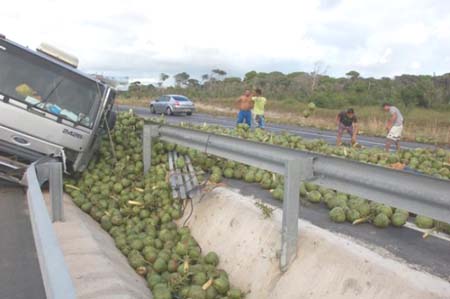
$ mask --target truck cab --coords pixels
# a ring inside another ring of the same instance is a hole
[[[0,35],[0,156],[27,162],[32,162],[44,156],[49,156],[57,158],[63,161],[67,171],[83,171],[87,166],[101,139],[101,134],[113,126],[115,116],[112,110],[116,92],[113,88],[101,81],[85,74],[77,69],[78,59],[44,43],[35,51],[22,46]]]

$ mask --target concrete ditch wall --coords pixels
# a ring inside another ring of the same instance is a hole
[[[400,262],[379,254],[351,240],[322,229],[304,221],[299,221],[300,231],[298,256],[286,273],[282,274],[278,268],[277,252],[280,247],[280,236],[281,210],[275,210],[272,219],[264,219],[261,212],[254,204],[254,200],[244,197],[237,193],[224,188],[218,188],[205,196],[202,201],[194,204],[194,211],[187,223],[205,253],[212,250],[217,252],[221,258],[220,266],[229,272],[233,284],[249,292],[247,299],[262,299],[347,298],[396,298],[415,299],[450,298],[450,283],[440,278],[415,270]]]
[[[72,279],[76,289],[78,299],[152,299],[151,291],[147,288],[146,281],[135,272],[129,265],[127,260],[116,247],[112,238],[88,215],[83,212],[65,195],[64,200],[64,206],[65,222],[54,223],[54,228]],[[49,203],[49,196],[45,195],[47,203]]]

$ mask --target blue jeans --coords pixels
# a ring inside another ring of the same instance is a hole
[[[264,115],[256,115],[256,117],[255,118],[258,125],[258,128],[264,129],[265,127],[265,119]]]
[[[240,110],[238,114],[237,124],[246,123],[250,128],[251,126],[251,111],[249,110]]]

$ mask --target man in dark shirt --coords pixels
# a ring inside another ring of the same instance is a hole
[[[352,139],[351,138],[352,145],[356,144],[356,139],[358,131],[358,128],[357,119],[353,109],[349,108],[347,111],[343,111],[338,114],[336,118],[336,122],[338,126],[338,131],[337,140],[336,142],[337,146],[340,146],[342,142],[341,141],[344,131],[347,131],[350,135]]]

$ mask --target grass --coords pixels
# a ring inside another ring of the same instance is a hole
[[[430,143],[444,145],[450,145],[450,112],[419,108],[401,109],[405,119],[404,132],[404,136],[403,140]],[[294,100],[272,101],[269,98],[266,108],[266,117],[267,121],[275,123],[291,124],[330,130],[336,130],[335,119],[340,110],[338,109],[327,109],[317,108],[313,115],[308,118],[304,118],[302,112],[306,108],[306,104]],[[358,118],[361,133],[368,136],[385,136],[385,128],[386,120],[390,116],[379,107],[369,106],[359,107],[353,107]],[[196,101],[197,111],[214,115],[230,116],[233,117],[238,113],[234,106],[235,98],[226,98],[224,99],[213,99]],[[148,100],[140,99],[123,99],[119,98],[116,102],[120,104],[124,104],[132,106],[148,106]]]

